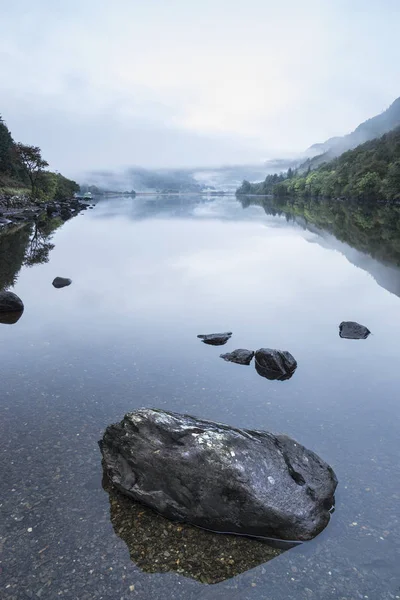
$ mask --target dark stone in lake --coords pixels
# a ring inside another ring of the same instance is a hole
[[[235,363],[243,365],[250,365],[251,362],[254,356],[254,351],[243,349],[237,349],[229,353],[219,355],[226,361]]]
[[[72,283],[72,280],[68,278],[58,277],[57,277],[53,280],[52,285],[56,288],[62,288],[68,286]]]
[[[221,424],[184,415],[151,409],[141,409],[126,415],[120,423],[108,427],[99,443],[108,475],[115,487],[128,496],[147,505],[166,517],[214,531],[259,537],[298,541],[310,540],[325,528],[329,521],[337,480],[333,470],[314,453],[285,435],[274,435],[268,432],[238,429]]]
[[[22,313],[24,309],[24,305],[22,301],[15,293],[8,291],[0,291],[0,313]]]
[[[15,324],[21,317],[23,313],[23,311],[19,312],[0,313],[0,323],[3,324]]]
[[[266,348],[261,348],[255,352],[255,367],[259,375],[270,380],[286,380],[292,377],[297,367],[297,363],[293,356],[289,352]]]
[[[203,341],[203,343],[211,345],[225,345],[232,335],[232,332],[225,332],[225,333],[203,334],[196,336]]]
[[[189,577],[206,584],[214,584],[231,578],[267,562],[280,555],[284,549],[277,549],[262,541],[241,536],[226,535],[211,532],[183,523],[171,522],[141,503],[135,501],[118,491],[105,473],[102,484],[105,491],[109,494],[110,518],[114,531],[127,545],[131,559],[139,569],[147,573],[156,573],[177,572],[182,576]],[[224,556],[230,560],[220,560]]]
[[[352,339],[366,339],[371,333],[369,329],[364,326],[357,323],[358,322],[353,322],[342,322],[339,326],[339,334],[341,338]]]

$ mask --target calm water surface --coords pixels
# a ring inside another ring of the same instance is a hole
[[[335,599],[344,600],[400,598],[399,555],[400,458],[399,454],[400,324],[400,274],[395,264],[378,260],[304,221],[256,206],[244,207],[233,198],[206,199],[199,197],[172,197],[100,200],[94,209],[67,222],[54,233],[48,263],[22,267],[13,290],[25,301],[25,312],[16,325],[0,324],[0,478],[0,597],[7,599],[170,599]],[[157,541],[150,530],[139,553],[143,561],[131,561],[128,547],[110,522],[110,494],[103,489],[101,461],[97,443],[107,425],[120,420],[125,412],[144,406],[157,407],[246,427],[288,433],[332,465],[339,479],[335,512],[326,530],[315,540],[211,586],[178,572],[158,573]],[[290,351],[298,359],[298,369],[290,381],[274,382],[259,377],[254,368],[227,363],[220,359],[221,348],[202,345],[196,334],[230,330],[234,336],[223,349],[272,347]],[[337,327],[342,320],[358,320],[374,333],[365,341],[340,340]],[[58,291],[50,285],[55,275],[72,278],[72,286]],[[2,256],[3,283],[9,286],[10,266]],[[26,243],[26,236],[20,234],[13,246]]]

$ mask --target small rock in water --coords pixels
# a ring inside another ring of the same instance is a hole
[[[24,305],[22,301],[15,293],[8,291],[0,291],[0,313],[22,313],[24,309]]]
[[[292,377],[297,367],[297,362],[289,352],[266,348],[261,348],[255,352],[255,367],[259,375],[270,380],[286,380]]]
[[[224,345],[231,338],[232,334],[232,332],[225,332],[225,333],[203,334],[196,336],[203,341],[203,343],[211,345]]]
[[[4,313],[0,312],[0,323],[3,324],[15,324],[21,317],[23,313],[23,311],[19,311],[21,312],[12,312]]]
[[[254,356],[254,352],[246,349],[237,349],[229,353],[219,355],[226,361],[235,363],[243,365],[250,365],[251,362]]]
[[[350,322],[342,322],[339,326],[339,337],[347,339],[365,339],[371,334],[370,330],[366,327],[356,322]]]
[[[52,284],[54,287],[58,289],[61,288],[68,286],[72,283],[72,280],[68,278],[58,277],[57,277],[53,280]]]
[[[289,437],[258,430],[245,430],[180,414],[154,409],[140,409],[126,415],[120,423],[108,427],[99,443],[107,475],[116,488],[133,499],[149,506],[165,517],[215,531],[292,541],[308,541],[323,530],[329,522],[337,480],[332,468],[311,451]]]

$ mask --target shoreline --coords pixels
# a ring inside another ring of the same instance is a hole
[[[32,202],[26,197],[2,197],[0,194],[0,234],[19,225],[27,224],[35,221],[43,216],[52,217],[61,217],[64,221],[78,214],[82,211],[87,209],[89,204],[74,198],[70,200],[64,201]]]

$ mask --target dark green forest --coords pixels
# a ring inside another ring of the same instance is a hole
[[[347,152],[314,170],[309,169],[306,173],[301,174],[290,169],[284,174],[268,175],[263,182],[252,184],[245,180],[236,193],[240,195],[250,194],[261,195],[273,195],[279,197],[292,196],[296,198],[342,198],[372,201],[400,201],[400,127],[376,139],[369,141]]]
[[[59,201],[71,199],[75,192],[79,191],[79,184],[63,176],[59,173],[52,172],[47,170],[48,162],[43,158],[39,147],[26,145],[15,142],[4,120],[0,117],[0,194],[7,195],[24,194],[36,201],[46,201],[55,200]]]

